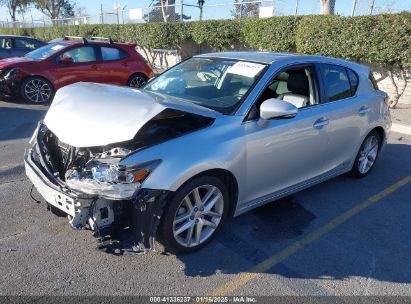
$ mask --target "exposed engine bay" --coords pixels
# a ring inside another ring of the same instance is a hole
[[[208,117],[167,108],[148,121],[137,133],[132,140],[95,147],[75,147],[63,142],[41,122],[32,138],[33,148],[27,151],[25,157],[27,174],[40,193],[57,213],[63,213],[68,215],[70,225],[76,229],[91,229],[100,237],[108,235],[115,231],[127,228],[133,230],[137,251],[145,251],[153,247],[155,234],[164,206],[169,195],[168,191],[146,189],[142,188],[143,182],[162,161],[154,160],[126,167],[120,164],[121,160],[128,156],[141,150],[203,128],[211,124],[214,120]],[[36,175],[47,178],[49,185],[54,190],[53,195],[36,184]]]

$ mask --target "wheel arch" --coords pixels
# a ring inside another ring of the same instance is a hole
[[[143,76],[146,80],[147,82],[150,78],[143,72],[139,71],[140,72],[135,72],[130,75],[127,79],[127,85],[128,85],[133,76],[138,75],[139,75]]]
[[[42,75],[36,75],[38,74],[32,75],[26,74],[28,75],[25,75],[19,80],[18,91],[21,96],[27,101],[27,100],[23,91],[24,89],[24,85],[26,81],[35,78],[39,78],[45,81],[50,85],[51,89],[51,99],[47,102],[51,103],[57,90],[55,84],[46,77]]]
[[[386,134],[384,128],[380,126],[376,126],[378,127],[373,128],[367,135],[373,131],[375,131],[379,134],[381,142],[380,145],[379,149],[380,151],[382,147],[384,142],[385,142],[386,138]]]
[[[203,176],[212,176],[217,178],[224,183],[227,187],[229,198],[229,210],[228,215],[231,216],[234,214],[237,205],[238,199],[239,190],[237,178],[235,176],[232,172],[226,169],[218,168],[214,168],[212,169],[208,169],[193,175],[183,182],[178,188],[179,189],[195,178]]]
[[[52,87],[54,91],[56,91],[54,83],[49,79],[43,75],[33,74],[27,74],[23,76],[22,77],[20,81],[21,85],[26,79],[33,78],[41,78],[45,80],[50,83],[50,84]]]

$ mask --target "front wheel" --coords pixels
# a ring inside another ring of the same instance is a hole
[[[362,144],[358,153],[351,172],[356,177],[361,178],[367,175],[372,169],[377,159],[381,144],[381,139],[379,133],[375,131],[371,131],[364,140]]]
[[[35,103],[39,104],[52,102],[51,101],[54,95],[54,89],[50,82],[44,78],[35,76],[36,77],[30,77],[23,80],[21,87],[21,94],[26,101],[30,103]]]
[[[204,176],[193,179],[177,191],[171,201],[166,207],[163,217],[160,233],[160,238],[163,242],[167,250],[176,253],[189,253],[200,249],[210,242],[220,229],[228,210],[228,192],[226,186],[218,178],[211,176]]]
[[[140,73],[136,73],[129,78],[128,82],[128,86],[135,88],[140,88],[144,86],[147,83],[148,79],[146,76]]]

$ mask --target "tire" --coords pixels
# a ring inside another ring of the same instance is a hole
[[[131,76],[130,77],[127,84],[130,87],[136,88],[140,88],[144,86],[147,83],[148,79],[144,74],[140,73],[136,73]]]
[[[164,211],[160,228],[160,240],[169,252],[184,254],[196,251],[204,247],[213,239],[220,229],[225,219],[229,209],[228,190],[224,183],[219,179],[213,176],[199,176],[184,184],[174,195]],[[201,204],[195,205],[194,198],[197,189],[201,200],[206,200]],[[190,212],[188,202],[192,202],[192,211]],[[191,231],[191,238],[187,237]],[[205,197],[211,193],[208,199]],[[215,202],[214,206],[209,203]],[[196,231],[200,231],[199,235]]]
[[[382,141],[381,137],[377,131],[373,130],[367,136],[362,143],[352,168],[351,173],[354,176],[358,178],[362,178],[369,174],[373,168],[375,164],[378,157],[381,146]]]
[[[41,104],[50,103],[54,96],[54,89],[51,83],[47,79],[37,76],[29,77],[24,79],[21,85],[20,91],[25,101],[30,103],[37,104]]]

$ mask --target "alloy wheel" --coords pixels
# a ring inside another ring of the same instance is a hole
[[[185,247],[191,247],[199,245],[211,237],[217,229],[223,215],[224,207],[224,199],[220,190],[216,187],[212,185],[202,185],[192,190],[189,194],[184,197],[179,206],[174,217],[173,226],[173,234],[176,241],[181,245]]]
[[[50,98],[52,91],[50,86],[46,81],[39,79],[34,79],[30,80],[25,84],[24,89],[25,94],[30,101],[34,103],[43,103],[47,102]]]
[[[130,87],[139,88],[143,87],[147,82],[145,78],[143,76],[139,75],[134,75],[136,76],[133,76],[129,83],[129,85]]]
[[[360,151],[360,155],[358,161],[358,170],[361,174],[365,174],[371,169],[375,162],[378,153],[379,145],[379,141],[377,137],[375,136],[371,136],[367,138],[367,139],[363,144]]]

